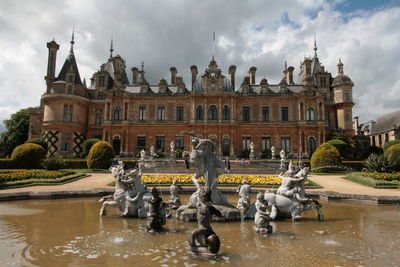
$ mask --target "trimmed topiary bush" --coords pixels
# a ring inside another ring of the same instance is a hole
[[[65,160],[63,158],[57,157],[49,157],[51,158],[44,159],[41,164],[41,165],[44,169],[51,170],[57,170],[64,169],[66,166]]]
[[[102,140],[96,138],[92,138],[90,139],[85,140],[82,146],[83,150],[82,153],[83,151],[83,157],[87,157],[89,153],[92,146],[96,143]]]
[[[14,149],[12,153],[11,158],[14,162],[16,168],[27,169],[36,169],[40,168],[41,161],[46,157],[46,153],[43,147],[37,144],[30,143],[26,143],[18,146]]]
[[[39,138],[33,138],[28,140],[24,143],[30,143],[37,144],[43,147],[46,153],[47,153],[48,149],[48,145],[43,139]]]
[[[319,146],[318,146],[316,150],[313,154],[311,158],[311,168],[318,172],[331,172],[336,170],[339,169],[332,166],[342,166],[341,156],[340,155],[338,150],[333,146],[327,143],[324,143]]]
[[[385,151],[385,155],[388,159],[394,163],[393,171],[394,170],[400,170],[400,144],[393,144]]]
[[[87,164],[88,168],[93,169],[107,169],[110,167],[111,163],[111,159],[115,157],[115,153],[112,147],[108,142],[104,141],[99,141],[93,145],[88,155],[87,160]]]
[[[384,151],[387,151],[389,148],[390,147],[393,145],[398,144],[400,144],[400,140],[392,140],[387,142],[386,142],[383,148]]]
[[[327,142],[327,143],[335,147],[339,152],[341,156],[341,157],[346,158],[349,152],[349,148],[346,142],[343,141],[339,139],[333,139],[328,141]]]

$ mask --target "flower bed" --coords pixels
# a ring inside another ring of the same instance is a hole
[[[60,171],[34,170],[29,170],[19,169],[15,170],[8,169],[6,170],[0,170],[0,188],[9,188],[27,186],[35,185],[56,184],[61,184],[73,181],[82,178],[87,175],[83,173],[78,173],[71,171]]]
[[[355,173],[351,173],[345,176],[346,179],[365,185],[376,188],[399,188],[400,186],[400,174],[399,172],[395,173],[384,173],[362,172],[357,172]]]
[[[277,176],[267,175],[219,175],[219,185],[239,185],[243,179],[253,185],[274,186],[278,186],[281,184],[281,180]],[[173,179],[177,179],[179,184],[184,184],[193,185],[192,179],[192,175],[184,175],[168,174],[163,175],[142,175],[142,181],[149,185],[151,184],[155,185],[160,184],[164,185],[167,184],[171,184]],[[309,180],[304,183],[307,187],[318,186],[316,184]],[[202,176],[198,181],[204,183],[204,179]]]

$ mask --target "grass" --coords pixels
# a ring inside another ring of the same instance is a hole
[[[43,185],[60,185],[75,181],[84,178],[88,176],[87,174],[81,173],[76,173],[58,178],[35,178],[27,179],[12,181],[4,182],[0,183],[0,189],[5,189],[18,188],[30,186]]]
[[[106,169],[73,169],[74,172],[81,173],[110,173],[110,171]],[[65,169],[68,170],[72,170],[70,169]]]
[[[312,172],[312,174],[319,175],[335,175],[346,174],[350,173],[347,171],[340,171],[336,172]]]

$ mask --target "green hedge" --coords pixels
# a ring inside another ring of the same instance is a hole
[[[9,159],[0,159],[0,169],[13,169],[15,168],[14,164],[15,165],[13,160]]]
[[[384,180],[378,180],[371,177],[367,177],[362,175],[362,173],[351,173],[343,177],[346,179],[357,183],[376,188],[399,188],[400,184],[399,181],[394,180],[390,181]]]
[[[2,189],[13,188],[30,186],[37,185],[58,185],[63,184],[77,180],[78,180],[87,176],[86,174],[82,173],[75,173],[69,175],[63,176],[59,178],[53,178],[49,179],[43,178],[34,178],[22,180],[17,180],[4,182],[0,183],[0,188]]]
[[[87,163],[86,159],[77,159],[67,158],[65,159],[66,167],[64,168],[69,169],[87,169]]]

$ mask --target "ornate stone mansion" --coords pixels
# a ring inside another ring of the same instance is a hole
[[[176,147],[185,150],[190,150],[190,137],[182,132],[192,132],[213,140],[217,143],[218,152],[223,155],[237,155],[249,149],[250,141],[254,142],[256,155],[269,152],[273,145],[279,152],[282,148],[288,153],[312,153],[320,143],[324,142],[330,131],[341,129],[346,135],[353,135],[352,122],[352,91],[353,83],[349,77],[344,74],[343,65],[339,59],[338,74],[334,78],[321,64],[317,55],[317,48],[314,44],[315,56],[303,59],[297,79],[293,77],[294,67],[285,65],[282,79],[279,84],[269,84],[266,78],[256,82],[256,67],[250,67],[248,74],[240,84],[235,79],[236,66],[232,65],[228,69],[228,73],[224,75],[213,56],[205,72],[199,74],[198,69],[195,65],[191,66],[191,81],[186,85],[175,67],[170,68],[171,76],[169,82],[163,79],[157,84],[149,84],[146,79],[144,68],[131,67],[130,82],[126,71],[125,62],[121,56],[112,56],[112,46],[109,57],[98,72],[94,73],[89,86],[81,79],[73,49],[74,42],[72,37],[70,52],[57,76],[55,72],[57,52],[60,46],[53,40],[47,43],[48,53],[47,73],[45,77],[47,90],[41,97],[41,104],[37,111],[30,114],[30,138],[41,137],[48,142],[50,154],[68,157],[76,157],[81,155],[83,141],[89,138],[100,138],[112,144],[117,154],[130,156],[145,148],[147,152],[152,145],[159,151],[169,151],[169,144],[174,141]]]

